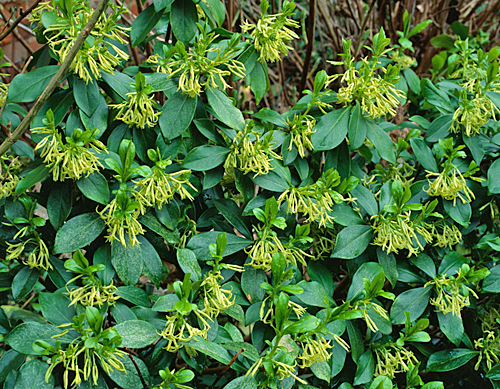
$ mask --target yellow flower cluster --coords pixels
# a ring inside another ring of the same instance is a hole
[[[195,191],[197,191],[195,187],[188,180],[191,170],[183,170],[169,174],[165,173],[163,169],[156,166],[152,168],[151,175],[134,182],[135,197],[140,204],[152,207],[157,206],[160,210],[163,205],[169,203],[173,198],[176,191],[182,199],[186,198],[193,202],[193,198],[184,185],[188,186]]]
[[[123,359],[127,354],[123,351],[117,349],[109,350],[107,348],[101,347],[103,353],[102,357],[99,353],[94,352],[94,348],[86,348],[83,342],[69,344],[67,348],[58,350],[58,354],[54,355],[50,360],[50,365],[45,374],[45,381],[48,382],[55,367],[61,364],[65,370],[63,374],[63,384],[65,389],[78,386],[83,381],[88,381],[92,377],[93,384],[96,385],[99,377],[99,373],[97,360],[99,361],[102,368],[108,374],[112,372],[113,368],[124,373],[125,369],[123,362],[117,358]],[[69,372],[73,372],[75,375],[73,382],[69,384]],[[84,363],[83,369],[80,365],[80,359],[83,357]]]
[[[14,243],[6,242],[7,246],[6,253],[7,253],[6,260],[10,261],[21,257],[27,245],[34,245],[34,247],[23,262],[31,268],[36,268],[46,270],[50,270],[53,268],[49,260],[50,254],[46,245],[42,238],[35,231],[35,236],[19,243]],[[15,234],[13,241],[20,237],[24,237],[28,231],[28,227],[24,227]]]
[[[438,276],[433,280],[426,283],[424,287],[430,285],[434,285],[437,296],[436,298],[431,298],[429,302],[437,308],[437,312],[441,312],[444,314],[451,313],[456,316],[461,316],[462,309],[470,305],[469,293],[473,294],[477,299],[478,297],[474,291],[459,280],[462,271],[461,269],[455,277],[447,277],[446,274]],[[468,291],[465,297],[464,295],[464,290]]]
[[[103,167],[97,155],[102,151],[106,151],[106,146],[91,135],[84,141],[75,141],[69,137],[66,138],[66,143],[63,142],[62,137],[54,124],[52,112],[48,112],[45,126],[32,129],[31,132],[35,134],[47,134],[37,145],[35,150],[43,149],[40,155],[44,159],[44,163],[52,168],[50,170],[54,181],[63,181],[68,178],[76,180],[87,176]],[[74,129],[76,136],[89,135],[88,131],[83,132],[79,129]]]
[[[111,243],[115,240],[119,240],[123,246],[127,247],[127,244],[125,240],[125,233],[127,234],[130,246],[135,246],[141,243],[137,239],[136,235],[143,235],[145,231],[137,219],[140,214],[140,210],[138,209],[130,213],[122,212],[118,207],[116,196],[101,212],[97,211],[108,227],[107,241]],[[117,216],[120,212],[121,216]]]
[[[317,339],[308,338],[302,345],[302,355],[299,356],[299,359],[303,362],[298,366],[301,368],[306,368],[310,367],[313,363],[318,362],[324,362],[329,360],[332,355],[329,351],[333,346],[322,336],[318,334]]]
[[[202,299],[204,307],[203,310],[209,318],[216,318],[221,313],[234,304],[234,298],[232,298],[232,291],[228,290],[222,289],[219,281],[223,279],[219,271],[215,272],[210,271],[205,276],[204,280],[200,286]]]
[[[245,251],[251,259],[250,265],[254,268],[257,269],[269,270],[273,256],[277,253],[283,254],[287,262],[295,265],[299,262],[306,265],[304,258],[312,256],[302,250],[295,248],[291,248],[287,245],[282,243],[274,232],[265,229],[260,232],[257,240],[248,251],[246,249]]]
[[[375,376],[386,376],[392,379],[397,373],[406,372],[413,366],[418,365],[418,360],[413,352],[401,347],[394,345],[387,347],[380,347],[374,349],[377,361],[375,372]]]
[[[231,145],[231,152],[228,156],[224,164],[225,169],[228,170],[237,166],[245,174],[254,173],[254,177],[260,175],[268,174],[273,167],[271,165],[271,157],[277,159],[283,158],[271,149],[274,144],[271,133],[266,136],[261,138],[259,134],[254,132],[247,126],[247,130],[238,132]],[[255,137],[255,141],[252,142],[251,137],[252,133]]]
[[[183,316],[177,313],[172,316],[167,316],[167,320],[166,327],[158,334],[169,341],[168,342],[165,348],[168,352],[176,352],[184,346],[178,342],[186,342],[198,336],[204,339],[207,339],[208,329],[208,323],[202,319],[206,324],[203,330],[192,326],[188,322]],[[195,311],[196,315],[201,319],[199,311]]]
[[[408,249],[408,258],[412,255],[416,255],[424,249],[417,236],[417,233],[424,238],[427,243],[432,242],[433,238],[432,230],[434,231],[433,226],[426,223],[415,224],[411,219],[411,210],[404,213],[393,215],[387,218],[382,215],[374,215],[375,223],[373,227],[376,235],[373,244],[381,246],[383,250],[389,253],[393,252],[397,254],[402,249]]]
[[[284,6],[284,12],[272,15],[267,15],[268,2],[261,1],[261,16],[256,25],[245,22],[241,27],[243,32],[247,32],[252,31],[251,36],[256,50],[260,53],[259,60],[262,62],[274,62],[280,60],[280,54],[287,55],[289,50],[293,50],[293,48],[286,44],[294,39],[298,39],[300,37],[288,27],[299,28],[300,26],[298,22],[287,18],[292,15],[293,7],[287,1]]]
[[[294,143],[296,147],[301,158],[305,158],[305,151],[306,149],[310,151],[314,149],[311,139],[312,134],[316,131],[314,127],[316,124],[316,120],[312,116],[308,115],[299,115],[295,114],[292,120],[287,119],[287,123],[290,129],[289,135],[291,136],[290,143],[287,150],[292,151],[292,146]]]
[[[110,104],[109,107],[119,109],[116,118],[130,126],[134,125],[138,128],[143,129],[146,127],[154,127],[156,124],[161,113],[161,111],[155,111],[153,107],[156,103],[153,97],[149,96],[142,91],[136,91],[125,94],[127,95],[127,100],[117,104]]]
[[[337,95],[338,103],[350,104],[355,99],[360,102],[362,110],[371,118],[376,118],[388,114],[395,117],[396,109],[400,103],[398,99],[405,97],[405,92],[395,89],[395,84],[399,78],[391,76],[387,79],[376,74],[366,58],[362,60],[363,73],[368,73],[363,78],[354,65],[354,59],[350,58],[346,64],[348,68],[345,73],[341,76],[341,82],[346,83],[346,86],[340,88]],[[342,62],[330,62],[333,64],[345,64]],[[381,67],[381,72],[387,72],[385,68]],[[337,77],[333,75],[333,79]]]
[[[128,44],[121,34],[125,34],[130,28],[121,26],[117,22],[121,14],[127,11],[110,2],[108,6],[113,10],[109,14],[103,13],[69,68],[87,83],[100,77],[101,71],[112,73],[115,67],[127,60],[130,56],[109,41],[115,41],[121,44]],[[29,19],[32,23],[38,23],[38,29],[42,29],[42,14],[48,11],[57,15],[57,21],[53,24],[44,29],[44,34],[52,51],[58,56],[60,63],[65,60],[80,33],[88,22],[93,12],[87,0],[76,0],[71,3],[72,9],[61,9],[56,0],[48,0],[41,3],[32,13]]]
[[[470,137],[481,133],[481,127],[489,121],[491,117],[495,118],[495,111],[499,110],[493,103],[489,97],[483,94],[478,94],[471,100],[461,99],[461,105],[456,110],[452,118],[452,125],[451,129],[454,133],[460,131],[460,125],[464,125],[466,136]]]
[[[475,197],[473,192],[469,189],[461,172],[455,166],[449,173],[447,172],[436,173],[428,171],[427,177],[429,184],[429,188],[424,191],[432,196],[440,196],[447,200],[453,201],[453,205],[455,206],[457,197],[464,203],[472,201]],[[436,178],[432,181],[429,179],[434,177]],[[460,192],[466,197],[464,198]]]
[[[475,366],[475,370],[479,369],[481,361],[484,359],[486,359],[487,370],[489,370],[495,365],[500,364],[500,335],[492,331],[486,331],[485,334],[487,335],[482,338],[474,341],[474,347],[480,352],[478,360]]]
[[[10,197],[14,193],[18,183],[20,180],[19,176],[15,173],[20,169],[22,165],[17,158],[13,159],[9,164],[6,157],[2,156],[0,160],[0,199]]]
[[[91,278],[87,277],[86,283],[83,287],[68,289],[66,284],[67,293],[71,301],[70,306],[78,303],[84,306],[93,306],[97,305],[100,309],[104,303],[112,307],[120,297],[115,294],[117,288],[113,285],[113,281],[112,279],[110,285],[104,286],[102,284],[99,280],[94,277]]]
[[[434,236],[436,239],[436,243],[434,243],[434,246],[443,247],[449,247],[450,249],[455,245],[461,242],[462,238],[462,234],[455,224],[450,225],[446,224],[442,226],[442,230],[440,233],[436,228],[434,231]],[[436,227],[436,224],[433,226]]]
[[[415,58],[411,57],[399,52],[400,51],[394,51],[390,56],[392,60],[394,60],[401,69],[404,70],[416,65],[417,61],[416,62]]]
[[[8,92],[9,85],[4,83],[0,81],[0,107],[2,107],[6,100]]]

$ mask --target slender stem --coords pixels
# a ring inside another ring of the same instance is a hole
[[[131,354],[131,350],[129,350],[125,348],[125,350],[128,354],[129,357],[133,363],[135,367],[142,384],[144,389],[148,389],[148,386],[137,364],[137,363]]]
[[[33,5],[19,15],[19,17],[12,22],[9,27],[5,32],[0,35],[0,41],[2,41],[5,37],[9,35],[14,28],[29,14],[30,14],[33,9],[37,7],[41,0],[36,0]]]
[[[99,18],[106,8],[109,0],[100,0],[89,21],[80,33],[76,40],[67,57],[61,65],[58,71],[50,81],[45,89],[36,101],[24,119],[12,134],[11,133],[0,146],[0,156],[6,153],[10,148],[24,133],[29,127],[30,123],[45,103],[62,80],[73,61],[75,57],[97,22]]]
[[[306,56],[305,57],[301,79],[299,89],[299,91],[304,91],[306,83],[310,65],[311,59],[312,50],[314,42],[315,23],[316,15],[316,0],[309,0],[309,20],[307,36]]]
[[[375,4],[375,0],[371,0],[369,4],[369,7],[367,12],[364,16],[362,22],[359,32],[355,50],[354,51],[354,58],[356,57],[360,49],[362,43],[365,43],[361,41],[364,33],[364,29],[365,29],[369,18],[370,18],[372,12]]]

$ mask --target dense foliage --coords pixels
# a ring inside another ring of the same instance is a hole
[[[371,55],[359,59],[350,41],[342,41],[344,53],[330,64],[342,73],[316,72],[312,88],[289,109],[272,110],[260,103],[271,89],[268,69],[288,54],[301,26],[293,3],[285,1],[274,14],[266,0],[261,2],[258,22],[244,21],[239,34],[222,28],[226,11],[221,0],[155,0],[137,16],[130,27],[121,24],[125,9],[110,2],[72,61],[67,74],[38,112],[32,106],[64,63],[95,11],[83,0],[45,0],[29,15],[41,44],[27,70],[2,86],[0,122],[7,130],[4,144],[14,143],[1,158],[0,293],[0,381],[5,389],[44,388],[227,388],[367,388],[371,389],[418,388],[500,387],[500,267],[495,267],[500,249],[498,195],[500,191],[500,99],[499,48],[488,49],[461,24],[454,23],[455,41],[432,59],[432,80],[416,75],[412,40],[429,25],[425,21],[414,26],[407,11],[403,18],[404,29],[393,44],[381,28],[365,48]],[[130,65],[127,43],[149,54],[139,66]],[[28,133],[15,135],[22,119],[34,114]],[[255,112],[239,109],[248,98],[255,100]]]

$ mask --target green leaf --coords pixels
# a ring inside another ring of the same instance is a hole
[[[422,287],[410,289],[398,295],[395,300],[391,308],[390,317],[393,324],[404,324],[406,320],[404,313],[406,312],[410,313],[411,321],[415,321],[420,317],[427,307],[432,290],[432,288],[430,287],[425,288]]]
[[[38,359],[34,359],[29,361],[23,365],[19,371],[16,381],[15,389],[33,389],[36,384],[36,389],[54,389],[54,378],[51,374],[48,378],[48,383],[45,379],[45,375],[49,367],[49,365]]]
[[[355,150],[362,146],[366,140],[367,126],[366,122],[362,113],[359,103],[356,104],[351,113],[349,121],[348,134],[349,142],[351,150]]]
[[[133,92],[131,85],[134,81],[132,78],[121,72],[117,71],[113,71],[112,73],[102,72],[101,76],[105,83],[109,85],[119,96],[125,100],[128,100],[127,93]]]
[[[328,213],[335,218],[335,223],[345,226],[353,225],[358,224],[365,224],[364,220],[347,204],[343,202],[336,204],[332,207],[332,212]],[[376,207],[376,201],[375,204]]]
[[[147,293],[143,290],[139,288],[132,286],[119,286],[117,290],[116,294],[125,300],[137,306],[148,308],[150,308],[151,304],[150,299]]]
[[[367,137],[373,144],[380,156],[382,158],[394,165],[396,164],[396,159],[394,150],[393,146],[393,142],[390,136],[379,126],[372,120],[366,120],[367,126]]]
[[[29,172],[21,181],[19,181],[16,187],[15,194],[19,194],[23,193],[30,188],[39,182],[43,181],[47,177],[49,173],[50,168],[42,164],[37,167]]]
[[[177,39],[181,41],[186,45],[195,35],[198,30],[197,26],[198,16],[196,5],[191,0],[175,0],[171,6],[170,21],[173,33]]]
[[[421,82],[422,93],[424,98],[425,98],[426,102],[434,106],[443,114],[449,114],[455,112],[451,105],[450,100],[447,94],[439,89],[428,79],[422,79]]]
[[[447,138],[449,134],[449,130],[451,127],[453,114],[445,115],[440,116],[431,123],[427,130],[425,138],[427,142],[431,142],[432,143],[437,142],[441,139]]]
[[[130,35],[132,47],[134,47],[142,43],[153,29],[161,18],[163,14],[163,10],[157,10],[153,4],[152,4],[138,14],[133,22],[131,28]]]
[[[179,91],[169,98],[163,107],[162,112],[159,118],[159,124],[164,138],[170,140],[175,138],[183,134],[192,122],[195,113],[197,102],[197,98],[190,97],[190,96]]]
[[[331,255],[331,258],[352,259],[357,257],[365,251],[369,244],[373,235],[371,226],[365,225],[353,225],[344,228],[337,236],[337,238],[334,250]]]
[[[206,91],[207,98],[211,108],[214,112],[214,116],[222,122],[231,128],[242,131],[245,127],[245,122],[243,115],[239,109],[234,106],[229,98],[220,90],[211,88]]]
[[[202,275],[201,268],[199,264],[193,251],[186,249],[177,249],[177,259],[180,267],[185,274],[190,273],[190,277],[191,281],[202,281]]]
[[[81,214],[67,221],[59,230],[56,235],[54,247],[54,254],[65,253],[71,253],[92,243],[102,232],[105,229],[106,225],[98,213],[93,212],[91,213]],[[117,244],[113,246],[119,246]]]
[[[291,175],[290,171],[288,167],[283,166],[281,162],[271,158],[271,165],[273,168],[268,174],[264,175],[259,175],[255,177],[252,177],[252,181],[257,185],[264,189],[275,192],[279,192],[281,193],[289,189],[291,185]]]
[[[332,276],[331,272],[318,261],[309,261],[307,268],[307,272],[312,281],[315,281],[322,285],[326,292],[326,296],[333,296],[334,290],[334,285]]]
[[[315,151],[331,150],[338,146],[345,138],[348,132],[349,124],[349,117],[350,107],[334,110],[323,116],[318,122],[315,127],[316,131],[312,134],[311,139]]]
[[[12,297],[17,301],[27,296],[34,288],[40,274],[40,270],[36,268],[23,267],[15,276],[12,282]]]
[[[100,103],[99,95],[100,93],[99,87],[96,81],[94,80],[87,83],[82,79],[78,77],[73,77],[73,93],[75,101],[80,110],[86,114],[89,117],[93,115]]]
[[[212,145],[203,145],[198,147],[197,147],[190,151],[185,158],[182,164],[183,168],[190,169],[196,171],[204,171],[212,169],[224,163],[228,154],[230,153],[230,149],[225,147],[218,146]]]
[[[269,88],[269,81],[267,73],[264,69],[264,64],[257,62],[250,73],[247,77],[247,82],[255,96],[256,104],[259,104],[262,99]]]
[[[139,235],[137,238],[140,244],[139,247],[140,251],[141,251],[144,264],[143,271],[151,280],[155,285],[159,285],[162,282],[161,277],[163,270],[163,266],[162,262],[158,253],[151,243],[143,236]]]
[[[452,312],[445,314],[439,311],[437,314],[440,329],[444,334],[455,346],[459,346],[461,342],[462,338],[464,334],[464,328],[462,318],[451,313]]]
[[[75,315],[75,310],[74,306],[70,306],[71,302],[68,296],[62,294],[56,293],[41,293],[39,296],[39,301],[44,318],[48,320],[51,323],[57,326],[67,323],[72,323]]]
[[[352,196],[357,199],[356,202],[367,212],[369,216],[373,216],[378,215],[378,206],[377,201],[372,193],[369,189],[362,185],[358,185],[355,189],[351,190]]]
[[[375,369],[375,360],[371,351],[372,350],[368,350],[363,353],[360,357],[357,362],[357,367],[356,372],[353,383],[355,386],[367,383],[372,380]]]
[[[417,160],[421,164],[423,168],[432,172],[438,172],[438,167],[435,159],[430,148],[427,145],[423,139],[417,138],[411,138],[410,141],[411,146]]]
[[[435,278],[436,276],[436,267],[431,257],[424,253],[419,253],[416,257],[412,257],[409,259],[411,263],[417,267],[421,270],[431,278]]]
[[[354,275],[352,279],[351,285],[349,288],[347,296],[347,300],[351,300],[356,296],[363,290],[365,289],[363,279],[368,278],[366,279],[372,280],[381,273],[384,271],[381,265],[375,262],[366,262],[360,266]]]
[[[267,278],[266,274],[263,270],[259,269],[255,269],[249,266],[247,266],[244,271],[241,275],[241,287],[247,298],[251,303],[255,303],[263,300],[265,296],[265,290],[260,286],[262,282],[267,282]]]
[[[223,198],[214,200],[214,204],[218,210],[230,224],[246,237],[250,239],[252,235],[245,222],[242,216],[242,211],[234,201],[230,199]]]
[[[208,5],[208,10],[210,11],[210,15],[214,18],[217,24],[217,27],[220,27],[223,23],[225,19],[225,8],[223,2],[220,0],[207,0],[206,4]],[[204,2],[201,3],[201,4],[203,8]]]
[[[160,296],[152,308],[153,311],[162,312],[168,312],[173,310],[176,302],[180,301],[178,297],[174,294],[168,294],[166,295]]]
[[[488,170],[487,176],[488,190],[491,193],[496,194],[500,193],[500,179],[499,181],[500,173],[500,159],[496,159],[491,165]]]
[[[60,182],[56,182],[51,191],[47,203],[47,211],[50,222],[56,231],[62,226],[71,212],[72,204],[72,185],[70,181]]]
[[[146,347],[152,344],[159,336],[155,327],[151,324],[145,321],[139,320],[128,320],[113,327],[122,338],[122,346],[134,349],[138,349]]]
[[[169,100],[177,91],[177,86],[173,78],[169,78],[167,74],[161,72],[155,73],[148,73],[144,74],[146,84],[149,84],[152,89],[152,92],[156,92],[163,91]]]
[[[20,73],[14,77],[10,83],[7,98],[7,103],[22,103],[35,101],[41,94],[55,74],[56,74],[60,67],[59,65],[53,65],[41,67],[26,73]]]
[[[300,287],[304,290],[302,294],[297,294],[296,297],[305,304],[312,306],[320,307],[325,308],[330,305],[333,305],[332,297],[333,295],[328,292],[323,285],[318,282],[314,281],[307,282],[303,280],[296,285]],[[327,301],[324,301],[326,297]]]
[[[85,197],[98,203],[105,205],[109,204],[110,198],[110,193],[107,180],[100,172],[96,171],[91,174],[76,181],[78,187]]]
[[[144,262],[142,255],[143,255],[140,245],[130,246],[128,241],[128,236],[126,236],[126,242],[129,246],[125,247],[119,242],[115,242],[111,247],[111,254],[112,258],[111,261],[119,278],[127,285],[133,285],[137,283],[142,273]]]
[[[468,264],[469,260],[465,257],[455,251],[449,251],[443,258],[439,266],[438,270],[438,274],[445,275],[455,275],[459,270],[463,264]]]
[[[143,225],[162,237],[167,243],[172,244],[179,242],[179,234],[171,231],[164,227],[159,221],[152,211],[150,211],[145,214],[141,216],[138,220]],[[165,210],[165,206],[161,208]]]
[[[462,348],[458,348],[454,349],[444,350],[435,353],[430,356],[427,363],[426,371],[443,372],[450,371],[458,368],[464,365],[468,362],[473,358],[479,354],[479,352],[468,349]]]
[[[408,84],[410,88],[415,94],[420,95],[421,92],[420,79],[414,71],[410,68],[403,70],[403,73]]]
[[[217,344],[198,337],[199,338],[188,340],[190,341],[183,343],[186,345],[226,365],[229,364],[232,358],[231,354],[225,349],[221,346]]]
[[[500,266],[495,266],[490,269],[490,273],[484,278],[482,286],[482,290],[483,292],[492,293],[500,293]]]
[[[95,111],[91,116],[87,116],[83,111],[80,111],[80,118],[86,130],[93,131],[96,127],[99,131],[96,136],[96,138],[100,138],[107,128],[108,120],[108,116],[109,110],[105,98],[100,92],[97,96],[99,103]]]
[[[430,42],[434,47],[438,48],[453,49],[455,48],[454,43],[455,43],[455,39],[447,35],[443,34],[431,38]]]
[[[224,385],[224,389],[256,389],[258,388],[257,383],[254,378],[255,377],[249,376],[243,376],[236,378],[230,382],[225,386]]]
[[[492,380],[500,380],[500,364],[499,366],[498,364],[494,366],[487,372],[486,377]],[[1,359],[0,362],[1,364]],[[1,372],[1,368],[0,370]],[[1,378],[0,380],[1,382]]]
[[[4,381],[9,373],[12,371],[16,371],[23,363],[25,359],[25,355],[18,352],[12,349],[10,349],[3,354],[0,359],[0,383]]]
[[[468,227],[472,214],[472,210],[469,202],[463,203],[460,199],[456,199],[455,203],[450,200],[443,200],[444,209],[449,216],[456,222],[464,227]]]
[[[29,322],[27,323],[22,323],[12,330],[5,338],[5,343],[9,345],[13,349],[20,353],[30,355],[37,355],[32,346],[36,340],[42,340],[54,345],[56,340],[52,337],[62,332],[51,324]]]
[[[139,378],[138,369],[147,385],[150,379],[149,371],[145,363],[138,357],[129,354],[124,358],[119,360],[123,363],[125,370],[123,372],[116,369],[112,369],[108,376],[121,388],[124,389],[136,389],[143,388],[144,386],[140,377]],[[133,363],[131,359],[135,360]]]
[[[395,287],[399,274],[398,275],[397,264],[396,259],[393,253],[387,254],[381,247],[377,247],[377,258],[379,263],[382,267],[385,275],[391,284],[393,288]]]

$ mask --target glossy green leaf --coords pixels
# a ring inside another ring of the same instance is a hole
[[[245,126],[245,121],[242,114],[240,110],[235,107],[234,106],[229,98],[220,90],[212,88],[206,91],[207,98],[216,118],[231,128],[242,131]]]
[[[450,371],[458,368],[464,365],[468,362],[473,358],[479,354],[479,352],[473,350],[462,348],[457,348],[455,349],[451,349],[439,351],[431,355],[428,360],[427,364],[426,371],[443,372]]]
[[[59,230],[56,235],[54,249],[54,253],[71,253],[92,243],[102,232],[105,229],[106,225],[98,213],[93,212],[91,213],[81,214],[67,221]]]
[[[89,199],[97,202],[104,205],[108,204],[110,200],[110,192],[106,178],[100,173],[97,171],[91,174],[76,181],[78,187],[85,197]]]
[[[337,236],[337,238],[334,250],[331,255],[332,258],[351,259],[355,258],[362,254],[365,251],[369,244],[373,235],[371,226],[365,225],[354,225],[343,228]]]
[[[150,345],[159,338],[156,328],[150,323],[140,320],[129,320],[114,326],[114,328],[122,338],[122,346],[134,349],[138,349],[146,347]]]
[[[46,87],[55,74],[56,74],[60,67],[59,65],[53,65],[41,67],[26,73],[20,73],[15,76],[10,83],[7,98],[7,103],[12,103],[14,102],[19,103],[32,102],[36,100]]]
[[[162,112],[159,118],[159,124],[164,138],[170,140],[176,138],[181,135],[187,130],[193,119],[195,112],[197,103],[197,99],[195,96],[194,98],[180,92],[176,92],[173,96],[170,97],[162,108]]]

